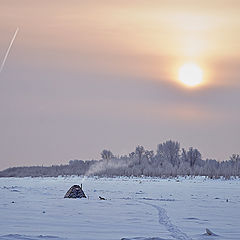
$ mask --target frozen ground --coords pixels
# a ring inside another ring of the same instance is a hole
[[[239,221],[240,217],[240,180],[211,180],[201,177],[193,179],[186,179],[182,178],[176,179],[130,178],[88,178],[84,180],[80,177],[72,177],[60,178],[0,178],[0,240],[61,240],[65,239],[74,240],[81,239],[85,240],[146,239],[169,240],[173,239],[186,240],[204,240],[208,239],[215,240],[240,240],[240,235]],[[71,185],[83,183],[84,190],[89,199],[63,199],[64,195]],[[206,227],[218,236],[210,236],[204,235]],[[98,196],[106,197],[106,201],[99,200]]]

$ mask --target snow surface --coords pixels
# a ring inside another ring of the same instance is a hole
[[[59,177],[57,178],[0,178],[0,240],[62,240],[66,239],[103,240],[127,239],[144,240],[169,240],[173,239],[186,240],[204,240],[208,239],[215,240],[240,240],[240,234],[239,222],[240,216],[240,180],[213,180],[202,177],[192,178],[165,179],[149,178],[103,178]],[[87,199],[63,199],[64,195],[72,185],[83,183],[83,189],[88,197]],[[210,229],[217,236],[209,236],[204,233],[206,228]],[[98,200],[100,195],[108,200]]]

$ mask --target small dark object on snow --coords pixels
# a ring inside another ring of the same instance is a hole
[[[217,236],[217,235],[207,228],[206,227],[206,231],[205,235],[213,236]]]
[[[82,189],[82,183],[81,186],[77,185],[73,185],[68,191],[65,195],[64,198],[86,198],[86,196]]]
[[[15,203],[13,200],[12,203]]]
[[[102,200],[107,200],[103,197],[99,196],[99,199]]]

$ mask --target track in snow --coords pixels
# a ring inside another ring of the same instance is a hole
[[[160,224],[165,226],[166,228],[170,233],[172,237],[178,240],[192,240],[192,238],[191,238],[181,231],[178,227],[173,224],[167,214],[166,210],[163,208],[153,204],[144,202],[143,201],[139,201],[137,202],[142,203],[150,206],[154,208],[158,211],[159,223]]]

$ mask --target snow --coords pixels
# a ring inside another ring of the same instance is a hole
[[[113,240],[117,239],[154,240],[171,240],[175,239],[184,240],[204,240],[208,239],[217,240],[239,240],[240,232],[239,224],[240,214],[240,194],[239,190],[240,180],[213,180],[202,177],[192,178],[165,179],[151,178],[85,178],[72,176],[74,177],[42,178],[0,178],[0,240],[73,240],[77,239],[92,240]],[[64,195],[72,185],[83,183],[83,189],[88,198],[84,199],[64,199]],[[206,227],[216,235],[209,236],[206,232]],[[108,200],[99,200],[99,196],[106,198]]]

